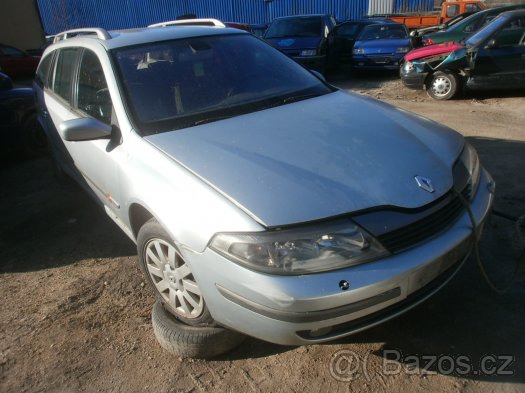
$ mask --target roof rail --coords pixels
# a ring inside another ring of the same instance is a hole
[[[59,41],[68,39],[78,35],[96,35],[99,39],[103,40],[107,40],[112,39],[110,35],[105,29],[101,28],[81,28],[75,29],[65,31],[58,34],[54,36],[53,43],[59,42]]]
[[[222,22],[216,19],[210,18],[205,19],[185,19],[170,21],[162,22],[154,24],[148,26],[148,28],[160,27],[175,26],[203,26],[222,27],[226,27]]]

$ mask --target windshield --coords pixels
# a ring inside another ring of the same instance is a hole
[[[113,55],[119,70],[120,80],[125,92],[125,97],[136,127],[144,135],[188,127],[226,118],[328,93],[333,90],[302,67],[269,45],[249,34],[203,37],[151,43],[136,47],[113,50]]]
[[[364,27],[359,37],[359,40],[365,40],[388,39],[394,39],[407,38],[408,36],[407,30],[401,25],[387,24],[378,24],[376,25],[371,25]]]
[[[281,19],[277,19],[272,22],[266,33],[265,38],[280,38],[293,36],[294,37],[318,37],[322,35],[322,20],[321,16],[307,16],[303,17],[298,17]]]
[[[501,15],[496,18],[490,23],[469,38],[466,42],[466,47],[474,47],[480,44],[486,40],[494,33],[502,27],[508,20],[507,16]]]

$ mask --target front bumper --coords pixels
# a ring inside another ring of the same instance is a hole
[[[186,261],[190,263],[212,316],[219,324],[266,341],[287,345],[299,345],[324,342],[356,333],[399,315],[425,300],[447,283],[451,279],[468,257],[472,243],[472,229],[468,215],[465,211],[452,226],[438,236],[420,245],[398,254],[376,261],[334,271],[300,276],[276,276],[248,270],[226,259],[209,249],[200,254],[183,251]],[[477,224],[482,226],[491,209],[494,197],[489,189],[492,182],[489,174],[483,169],[478,191],[471,205]],[[344,279],[351,284],[349,290],[342,290],[339,284]]]
[[[425,81],[429,73],[427,72],[418,71],[417,68],[407,72],[402,66],[400,69],[400,77],[405,87],[416,90],[420,90],[425,88]]]

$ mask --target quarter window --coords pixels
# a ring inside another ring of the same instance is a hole
[[[35,81],[38,85],[42,87],[46,85],[47,85],[48,75],[51,63],[51,60],[53,56],[53,54],[49,54],[41,60],[36,73]]]
[[[95,53],[86,49],[83,53],[79,69],[79,73],[77,93],[77,98],[78,108],[87,114],[107,124],[111,123],[112,104],[102,67]]]

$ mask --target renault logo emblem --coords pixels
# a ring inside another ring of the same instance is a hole
[[[415,180],[416,180],[418,186],[422,189],[430,193],[433,193],[435,190],[430,179],[425,177],[419,176],[415,176]]]

